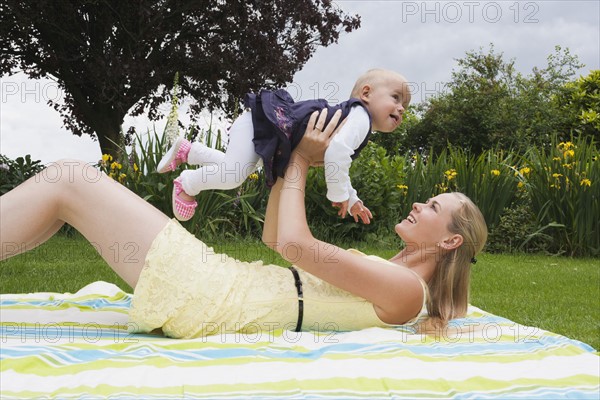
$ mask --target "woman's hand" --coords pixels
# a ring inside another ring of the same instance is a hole
[[[316,111],[312,114],[309,120],[303,137],[298,145],[294,150],[295,152],[308,161],[311,166],[318,166],[323,165],[324,154],[332,138],[338,131],[336,127],[341,116],[341,109],[336,112],[326,127],[324,126],[327,115],[327,109],[323,109],[320,113]]]

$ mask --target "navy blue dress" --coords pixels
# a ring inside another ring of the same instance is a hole
[[[263,159],[265,176],[269,187],[273,185],[278,177],[282,177],[289,162],[292,150],[297,146],[304,134],[311,114],[315,111],[320,111],[324,108],[328,109],[326,125],[338,109],[342,109],[341,121],[349,114],[351,107],[357,105],[365,106],[359,99],[353,98],[331,107],[324,99],[311,100],[296,102],[286,90],[281,89],[275,91],[261,90],[259,94],[247,94],[244,100],[245,106],[251,110],[254,133],[253,141],[256,153]],[[353,154],[352,159],[356,158],[361,150],[367,145],[371,132],[371,117],[369,113],[369,131],[363,141]]]

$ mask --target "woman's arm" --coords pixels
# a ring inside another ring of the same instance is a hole
[[[263,243],[275,251],[278,251],[277,244],[277,233],[278,217],[280,198],[280,193],[283,183],[283,179],[277,179],[276,183],[271,189],[268,200],[265,216],[265,220],[263,228],[262,239]]]
[[[279,199],[287,207],[279,209],[277,234],[278,252],[286,259],[306,271],[333,285],[366,299],[374,304],[378,315],[384,322],[397,324],[405,322],[415,316],[421,308],[423,299],[423,291],[420,283],[413,273],[406,268],[389,265],[357,256],[331,244],[315,239],[309,229],[306,218],[304,196],[307,172],[310,165],[320,161],[329,142],[339,115],[333,117],[329,125],[323,130],[324,117],[322,113],[315,126],[316,115],[312,116],[303,139],[296,149],[292,152],[290,163],[282,180]]]
[[[262,239],[263,243],[275,251],[278,251],[277,245],[278,219],[280,199],[280,192],[283,186],[283,179],[277,179],[276,183],[271,189],[268,200],[265,216],[265,220],[263,228]],[[343,120],[336,132],[344,128],[347,120]],[[318,112],[314,112],[311,129],[314,126]],[[312,166],[322,166],[324,163],[315,162]],[[336,122],[330,126],[335,126],[339,120],[339,116],[336,117],[334,122]],[[323,118],[327,115],[327,110],[324,111]]]

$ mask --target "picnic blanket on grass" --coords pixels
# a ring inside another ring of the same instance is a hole
[[[230,332],[192,340],[169,339],[159,335],[129,333],[127,316],[131,295],[106,282],[95,282],[72,294],[45,293],[0,295],[0,399],[56,398],[143,398],[147,399],[218,398],[448,398],[471,399],[499,398],[506,399],[559,398],[598,399],[600,395],[600,357],[589,345],[538,328],[521,325],[470,306],[467,318],[453,321],[453,325],[463,325],[462,334],[431,336],[421,335],[400,327],[392,329],[374,328],[351,332],[329,332],[325,326],[318,330],[298,333],[279,329],[242,333]]]

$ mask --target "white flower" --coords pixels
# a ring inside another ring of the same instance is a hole
[[[173,105],[172,109],[168,117],[167,122],[165,129],[165,137],[167,145],[167,148],[171,146],[179,136],[178,115],[177,109],[177,105]]]
[[[172,91],[172,106],[167,121],[164,134],[165,136],[167,148],[171,146],[179,136],[178,111],[178,101],[177,92],[179,87],[178,82],[178,73],[175,73],[174,84]]]

